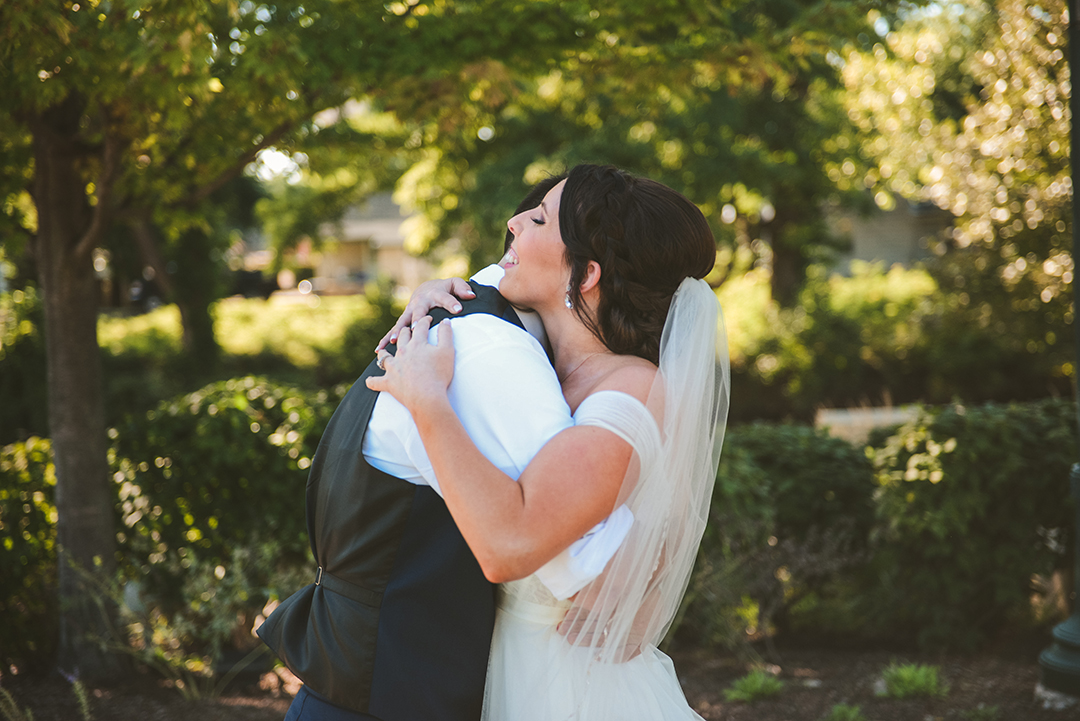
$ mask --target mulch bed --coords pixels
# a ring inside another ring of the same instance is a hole
[[[685,651],[672,654],[689,701],[708,721],[822,721],[836,704],[858,705],[869,721],[980,721],[987,717],[971,713],[980,707],[997,707],[996,721],[1080,721],[1080,706],[1064,711],[1045,710],[1033,700],[1039,676],[1036,647],[966,656],[932,656],[874,651],[803,648],[781,649],[776,659],[785,688],[778,696],[751,704],[725,701],[723,691],[747,671],[734,657],[699,651]],[[177,691],[149,678],[136,677],[121,685],[91,688],[93,718],[102,721],[281,721],[291,700],[287,687],[276,675],[268,674],[257,684],[253,683],[211,700],[185,701]],[[77,721],[80,717],[75,697],[66,681],[3,674],[0,684],[14,695],[21,709],[30,707],[35,721]],[[876,696],[873,687],[883,668],[892,662],[936,664],[950,689],[945,699],[889,699]]]
[[[980,718],[971,712],[980,707],[997,707],[996,721],[1060,721],[1080,719],[1080,706],[1068,711],[1043,710],[1034,700],[1034,692],[1039,679],[1039,669],[1034,656],[1023,659],[987,655],[967,657],[932,657],[864,651],[859,652],[806,649],[781,653],[780,678],[786,683],[783,692],[772,698],[751,704],[726,702],[722,692],[747,671],[732,659],[693,653],[675,656],[676,667],[692,705],[708,721],[819,721],[828,716],[834,705],[843,703],[860,707],[864,716],[871,721],[931,721],[954,719],[958,721]],[[903,663],[924,663],[940,666],[942,679],[949,685],[949,693],[942,699],[893,699],[876,696],[874,686],[883,669],[893,661]]]

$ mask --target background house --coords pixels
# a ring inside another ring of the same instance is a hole
[[[936,235],[953,224],[953,214],[930,203],[912,204],[898,197],[894,210],[876,210],[866,216],[850,212],[835,213],[831,221],[834,231],[850,238],[852,243],[850,250],[839,257],[835,270],[848,275],[852,261],[880,262],[887,268],[897,263],[907,267],[929,258],[930,254],[925,239]]]
[[[427,260],[411,256],[404,248],[404,233],[401,226],[407,219],[393,200],[390,192],[373,194],[363,205],[350,207],[338,224],[324,229],[327,235],[333,235],[337,241],[327,245],[320,254],[315,266],[314,288],[319,293],[337,293],[360,292],[366,283],[385,277],[391,279],[396,286],[412,289],[434,275],[434,267]]]

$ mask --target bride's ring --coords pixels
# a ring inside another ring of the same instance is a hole
[[[385,371],[385,361],[389,358],[391,354],[386,351],[381,351],[379,356],[377,357],[376,364],[379,369]]]

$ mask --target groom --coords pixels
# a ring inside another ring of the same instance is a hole
[[[383,373],[374,361],[350,390],[329,423],[314,457],[307,487],[307,518],[310,541],[318,566],[314,582],[285,600],[258,630],[258,635],[304,683],[286,719],[377,719],[381,721],[476,720],[480,715],[494,616],[494,586],[487,581],[448,512],[410,415],[394,398],[367,389],[365,378]],[[477,447],[499,468],[515,479],[546,441],[574,423],[542,346],[522,330],[522,320],[494,288],[471,281],[475,294],[454,317],[455,373],[450,392],[451,402]],[[563,564],[551,586],[582,585],[571,565]],[[538,187],[522,202],[522,210],[536,206],[549,187]],[[498,283],[499,269],[492,268],[477,275]],[[613,525],[593,535],[597,540],[617,533]],[[436,322],[449,315],[437,308],[431,313]]]

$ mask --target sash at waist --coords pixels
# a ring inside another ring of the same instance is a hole
[[[556,625],[562,621],[572,604],[572,600],[554,601],[554,605],[528,600],[522,597],[507,593],[500,586],[497,595],[496,608],[500,611],[507,613],[527,622],[543,625]]]

